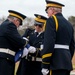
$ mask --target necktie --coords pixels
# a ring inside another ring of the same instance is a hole
[[[37,37],[38,33],[39,32],[35,32],[35,36]]]

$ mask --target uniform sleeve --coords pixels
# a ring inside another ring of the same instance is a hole
[[[54,47],[56,35],[56,31],[54,21],[52,18],[50,18],[47,20],[46,27],[46,28],[44,36],[44,47],[42,51],[42,68],[48,68],[50,64],[51,57],[54,50]]]
[[[73,57],[74,53],[74,31],[73,29],[72,39],[71,40],[70,47],[71,59]]]
[[[6,29],[5,35],[6,39],[8,39],[10,44],[14,47],[21,48],[26,44],[26,40],[23,39],[18,32],[16,26],[14,24],[10,23],[8,26],[7,31]]]

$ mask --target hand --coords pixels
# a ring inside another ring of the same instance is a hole
[[[41,70],[41,71],[43,75],[47,75],[49,72],[49,70],[44,68]]]
[[[23,37],[24,40],[29,41],[26,37]]]
[[[29,52],[27,48],[24,48],[22,57],[25,57],[28,53]]]
[[[31,45],[28,49],[29,53],[35,53],[36,52],[36,48],[32,46]]]

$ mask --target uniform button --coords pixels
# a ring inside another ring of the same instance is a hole
[[[9,58],[6,59],[9,60]]]

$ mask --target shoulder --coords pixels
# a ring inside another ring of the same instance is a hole
[[[46,22],[47,26],[49,23],[51,25],[55,24],[55,21],[53,16],[52,16],[48,18]]]
[[[27,28],[25,31],[24,35],[22,36],[26,37],[30,35],[34,30],[33,28]]]
[[[49,22],[52,23],[54,22],[54,17],[52,16],[47,19],[48,24]]]
[[[30,31],[31,32],[35,30],[32,28],[28,28],[25,30],[29,32]]]
[[[8,27],[12,27],[16,28],[15,24],[10,21],[7,19],[0,25]]]
[[[30,34],[30,33],[34,31],[34,29],[32,28],[27,28],[25,31],[25,32]]]

